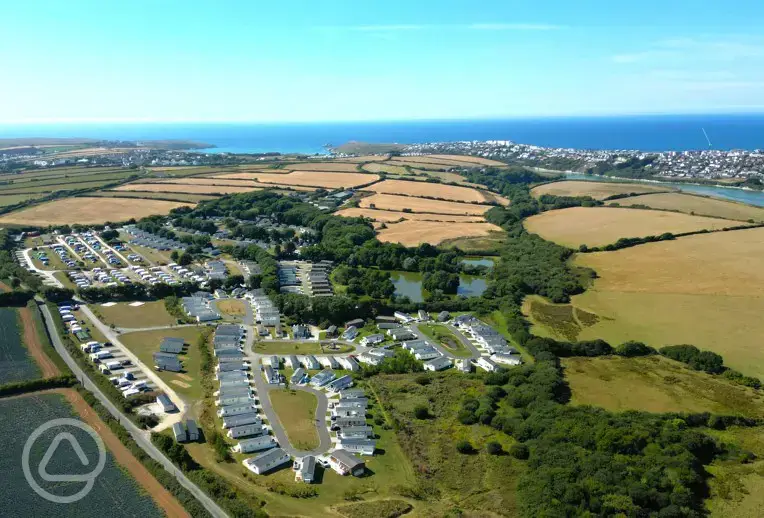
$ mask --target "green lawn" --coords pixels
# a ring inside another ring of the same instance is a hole
[[[268,392],[268,396],[278,417],[288,436],[290,442],[293,447],[303,450],[310,450],[319,446],[319,439],[316,428],[315,414],[318,401],[316,396],[311,393],[299,390],[274,389]]]
[[[197,347],[197,342],[202,332],[207,327],[199,326],[161,330],[137,332],[120,335],[120,341],[134,353],[148,368],[153,368],[153,353],[158,352],[161,340],[165,337],[179,337],[184,338],[186,345],[184,353],[180,354],[179,358],[183,364],[184,372],[178,373],[163,371],[158,372],[159,377],[169,384],[180,395],[195,401],[202,397],[200,366],[200,353]]]
[[[507,329],[506,319],[500,310],[496,310],[489,315],[479,317],[484,321],[502,334],[512,346],[519,351],[525,363],[534,363],[535,361],[532,355],[529,353],[521,346],[513,340]]]
[[[147,302],[140,306],[131,306],[126,302],[121,302],[108,307],[98,304],[94,304],[89,307],[105,324],[123,328],[138,328],[166,326],[177,324],[177,319],[168,313],[162,300]]]
[[[257,341],[253,348],[255,353],[266,354],[295,354],[299,355],[314,354],[324,355],[327,354],[339,354],[348,353],[354,350],[354,347],[348,345],[338,344],[338,349],[331,349],[316,342],[295,342],[276,340]]]
[[[52,271],[55,270],[61,271],[69,269],[61,260],[58,254],[50,248],[37,248],[39,249],[30,251],[30,256],[32,259],[34,265],[39,269]],[[48,266],[44,266],[37,256],[38,252],[42,253],[43,252],[47,255],[49,262]]]
[[[438,324],[420,324],[418,327],[428,338],[440,344],[450,352],[456,356],[461,357],[471,357],[472,353],[462,343],[446,326]]]
[[[14,205],[25,201],[44,197],[47,193],[38,193],[34,194],[12,194],[0,195],[0,207],[5,207],[10,205]]]

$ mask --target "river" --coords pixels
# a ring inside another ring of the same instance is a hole
[[[690,184],[679,182],[659,182],[651,181],[650,183],[654,185],[664,185],[668,187],[673,187],[685,192],[708,196],[764,207],[764,191],[759,191],[730,187]],[[608,177],[602,176],[587,175],[580,173],[564,173],[567,179],[605,182],[609,181],[614,182],[620,182],[643,183],[643,181]]]

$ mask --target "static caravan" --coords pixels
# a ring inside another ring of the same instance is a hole
[[[123,397],[127,399],[128,398],[134,395],[140,394],[142,392],[141,391],[136,389],[130,388],[130,389],[123,391]]]
[[[247,395],[240,395],[236,396],[226,396],[219,398],[216,402],[216,406],[227,406],[243,404],[251,403],[254,401]]]
[[[234,447],[234,451],[241,453],[250,453],[264,450],[272,448],[278,445],[275,439],[269,435],[264,435],[259,437],[249,439],[245,439],[241,441]]]
[[[259,475],[267,472],[290,461],[290,457],[282,448],[276,448],[272,450],[252,458],[249,458],[243,461],[244,466],[251,471]]]
[[[221,389],[225,388],[240,387],[250,387],[250,382],[248,378],[239,378],[237,379],[225,379],[220,381],[220,385]]]
[[[110,372],[108,367],[104,364],[100,364],[99,367],[100,372],[104,374],[108,374]]]
[[[221,386],[220,390],[216,391],[214,395],[220,398],[226,397],[243,396],[251,396],[252,392],[250,387],[246,386],[232,386],[234,387],[226,386]]]
[[[250,413],[237,415],[238,416],[223,417],[223,428],[228,429],[240,426],[251,424],[262,424],[262,419],[254,408]]]
[[[319,362],[325,367],[331,369],[341,369],[340,365],[337,361],[333,356],[323,356],[319,358]]]
[[[252,402],[238,404],[225,406],[220,408],[217,412],[218,416],[223,417],[234,416],[251,412],[255,408]]]
[[[233,427],[229,429],[227,435],[229,438],[236,439],[255,436],[259,436],[267,434],[267,429],[265,429],[261,423],[250,423],[250,424]]]

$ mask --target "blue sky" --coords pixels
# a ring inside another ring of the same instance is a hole
[[[446,0],[264,1],[132,0],[128,2],[70,0],[26,1],[3,4],[0,32],[0,122],[103,121],[293,121],[423,119],[672,113],[764,112],[764,1],[672,0],[628,2],[591,0],[492,0],[450,1]]]

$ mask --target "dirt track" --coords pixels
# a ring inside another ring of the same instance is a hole
[[[42,377],[45,378],[56,376],[60,374],[60,370],[43,351],[41,341],[34,323],[34,319],[30,309],[26,307],[19,309],[19,313],[23,327],[23,342],[26,346],[30,354],[40,368],[42,373]]]

